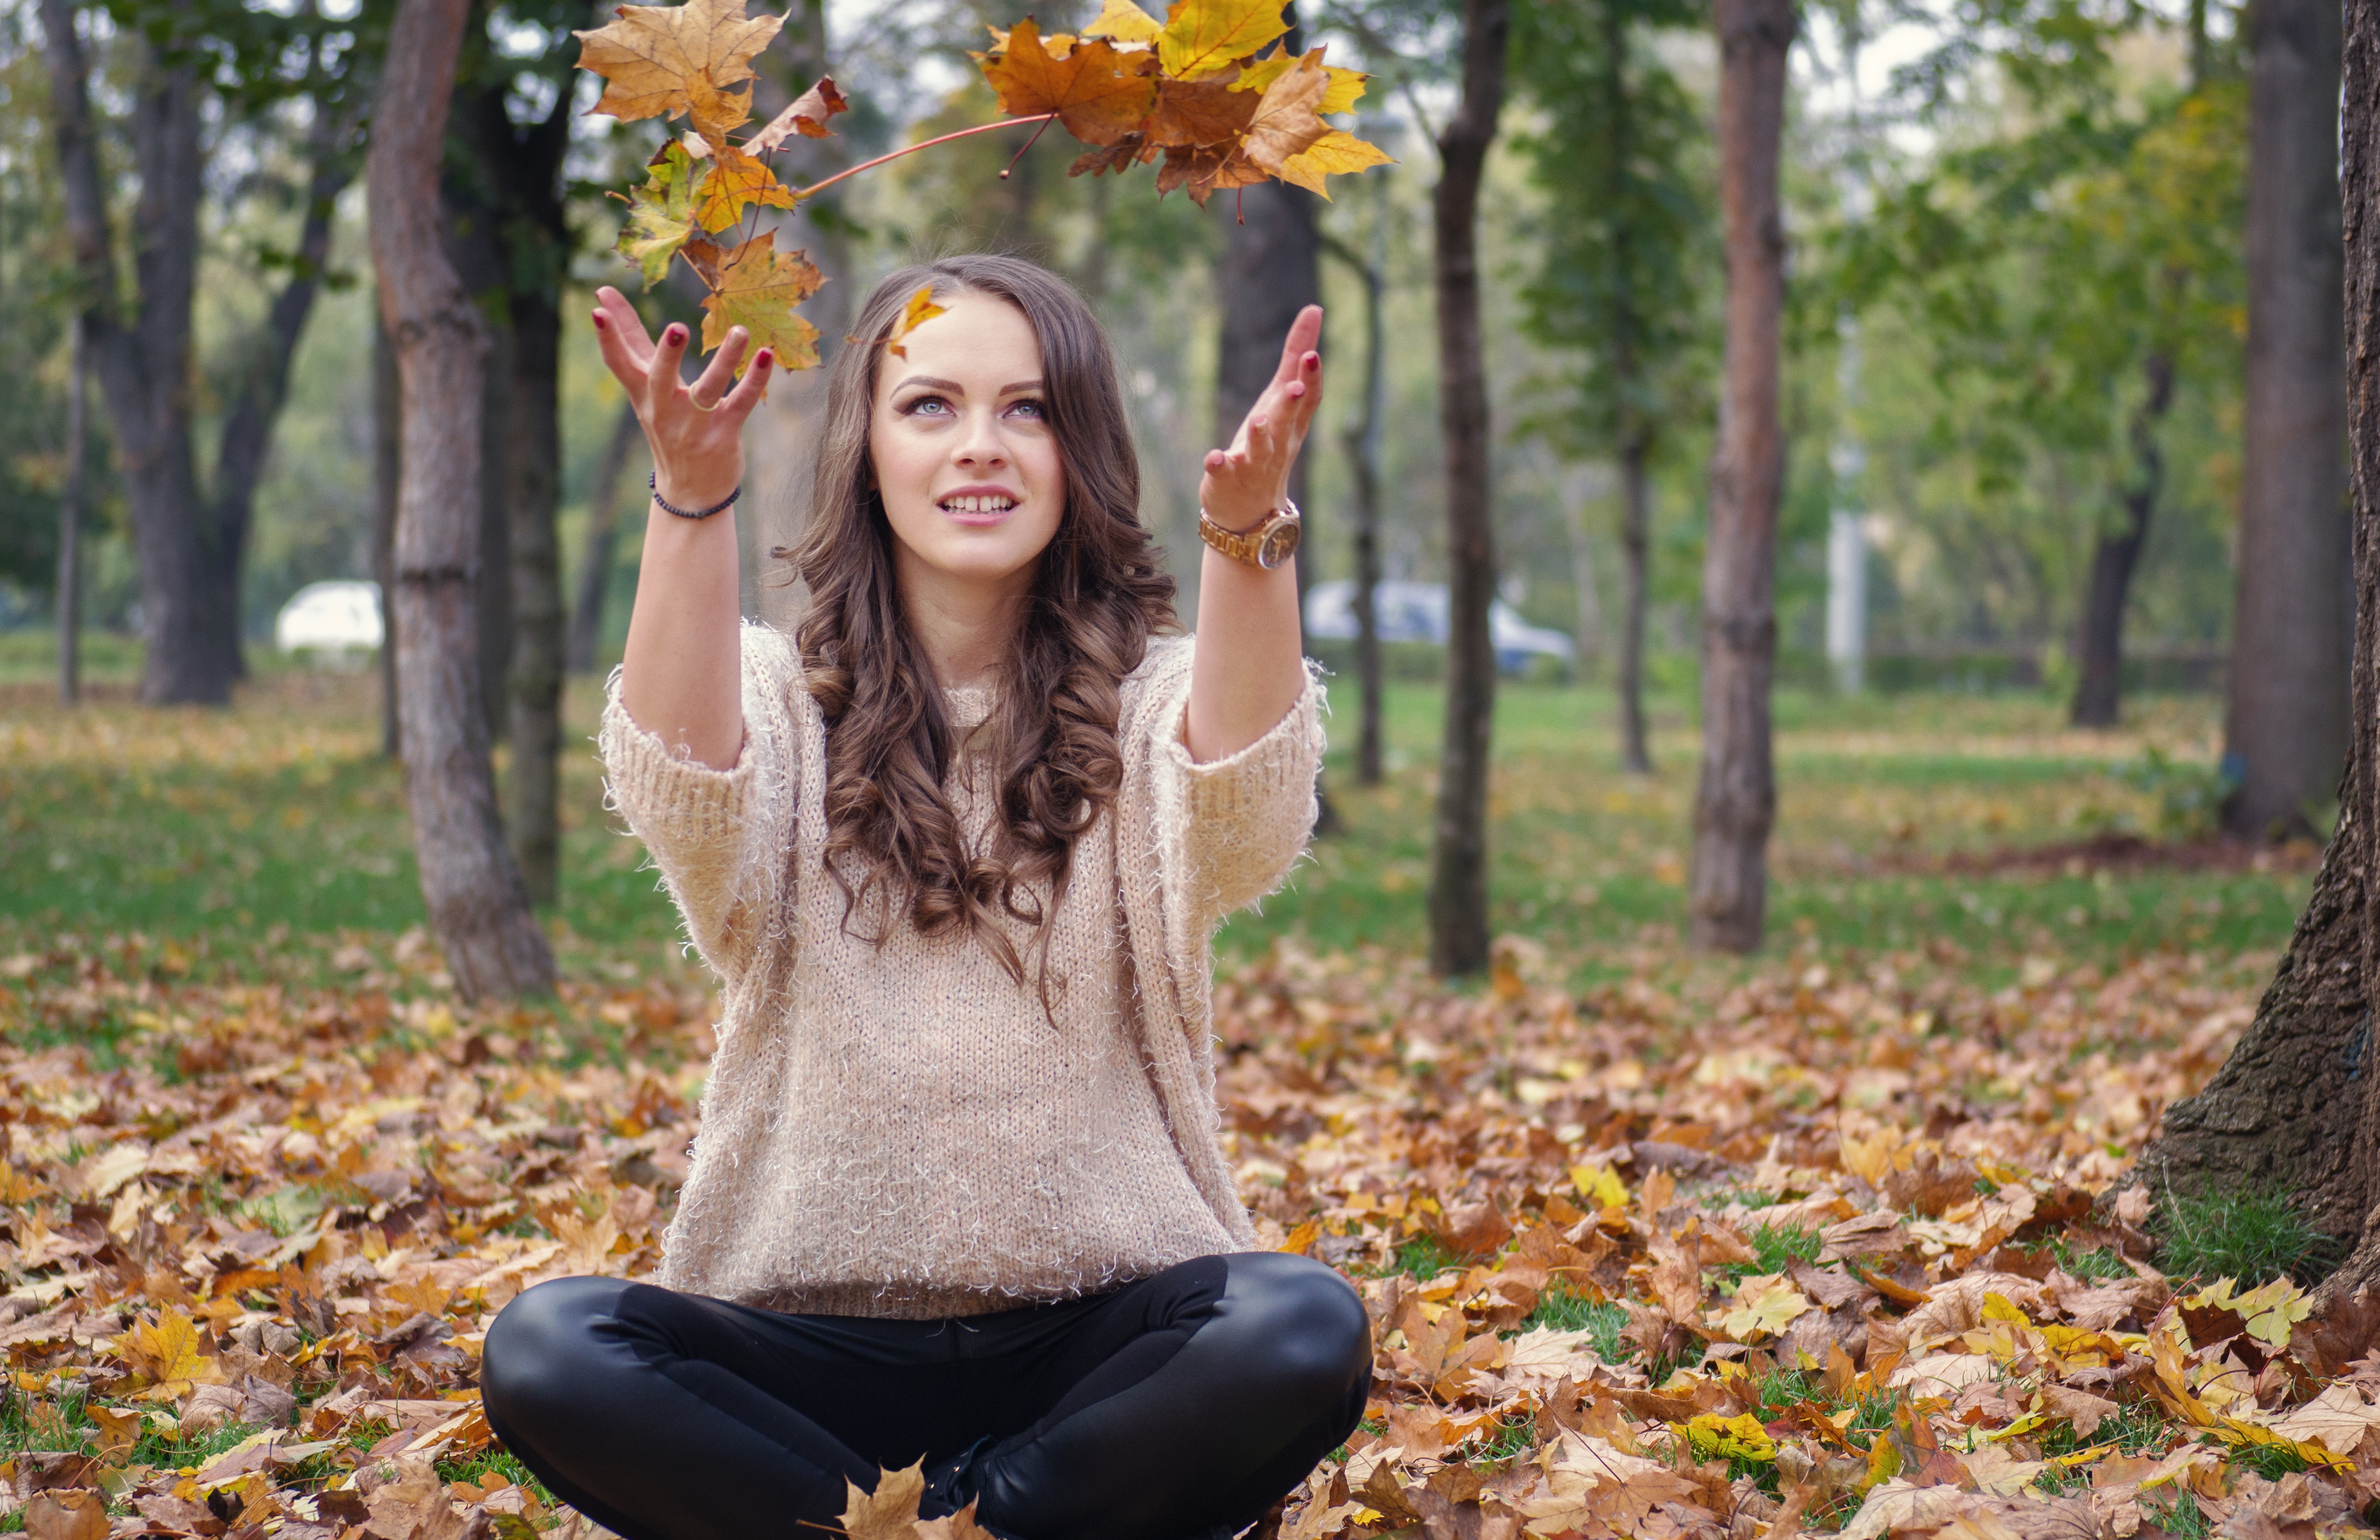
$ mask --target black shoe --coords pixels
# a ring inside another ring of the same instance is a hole
[[[946,1518],[963,1510],[977,1498],[976,1469],[982,1457],[988,1453],[994,1440],[987,1436],[960,1454],[933,1462],[926,1471],[926,1487],[920,1502],[919,1514],[920,1519]]]

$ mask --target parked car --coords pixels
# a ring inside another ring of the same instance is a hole
[[[1444,645],[1450,630],[1450,595],[1445,584],[1384,580],[1374,588],[1376,624],[1382,642],[1416,642]],[[1509,604],[1500,600],[1490,606],[1490,637],[1500,673],[1522,673],[1533,657],[1551,657],[1567,669],[1576,660],[1573,638],[1558,630],[1531,625]],[[1305,627],[1310,637],[1352,641],[1357,637],[1354,580],[1318,582],[1308,590],[1305,605]]]
[[[277,613],[274,627],[275,647],[284,653],[315,650],[339,657],[375,650],[382,646],[385,636],[378,584],[367,581],[335,580],[312,583],[298,591]]]

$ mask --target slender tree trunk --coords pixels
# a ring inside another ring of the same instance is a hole
[[[383,636],[380,654],[383,757],[398,759],[402,752],[397,661],[395,547],[400,484],[401,447],[401,383],[382,307],[376,300],[373,310],[372,381],[374,504],[372,535],[374,577],[380,590]]]
[[[1384,317],[1386,207],[1384,193],[1377,196],[1371,253],[1366,259],[1326,237],[1326,247],[1355,271],[1364,285],[1366,351],[1363,404],[1360,416],[1346,426],[1342,437],[1352,479],[1351,530],[1355,569],[1356,670],[1361,701],[1356,761],[1357,783],[1376,786],[1382,779],[1383,684],[1376,591],[1381,579],[1378,542],[1379,505],[1379,447],[1384,417],[1385,372],[1385,333]]]
[[[1690,897],[1692,940],[1700,949],[1748,953],[1759,945],[1765,922],[1766,846],[1776,807],[1769,703],[1776,641],[1774,598],[1775,544],[1783,482],[1784,446],[1779,413],[1785,246],[1779,183],[1788,55],[1797,23],[1791,0],[1716,0],[1715,16],[1721,52],[1718,118],[1720,195],[1727,277],[1725,348],[1718,443],[1710,466],[1711,512],[1704,576],[1702,712],[1704,742],[1694,815],[1694,849]]]
[[[80,311],[67,317],[69,390],[66,421],[65,470],[62,488],[55,592],[59,697],[62,705],[71,707],[79,702],[80,558],[80,518],[85,481],[87,401],[87,352]]]
[[[1560,478],[1558,491],[1563,509],[1565,531],[1569,546],[1576,612],[1575,681],[1582,685],[1599,673],[1605,652],[1605,624],[1598,564],[1594,550],[1592,507],[1603,495],[1608,479],[1598,466],[1572,466]]]
[[[598,466],[590,491],[589,529],[575,601],[569,610],[565,661],[567,672],[575,675],[592,672],[601,640],[604,610],[624,502],[621,480],[631,452],[643,434],[632,405],[623,401]]]
[[[122,315],[113,234],[73,0],[40,0],[67,238],[73,256],[86,342],[101,383],[130,513],[139,574],[144,648],[140,697],[151,703],[225,703],[232,685],[218,647],[210,645],[210,552],[204,530],[191,437],[192,319],[202,184],[200,90],[194,66],[166,66],[146,42],[132,108],[133,148],[141,190],[128,227],[134,244],[132,311]]]
[[[2258,0],[2247,12],[2252,44],[2246,253],[2249,282],[2242,487],[2234,630],[2227,719],[2227,758],[2241,774],[2224,818],[2233,832],[2258,839],[2308,829],[2307,809],[2329,797],[2345,751],[2348,718],[2349,597],[2337,576],[2350,549],[2344,493],[2343,376],[2339,186],[2335,177],[2340,11],[2312,0]]]
[[[555,307],[516,291],[514,311],[513,444],[510,459],[511,568],[515,626],[507,828],[532,901],[550,904],[558,895],[559,829],[559,765],[565,633],[557,526],[560,463],[559,384],[560,318]]]
[[[488,351],[485,327],[442,249],[437,192],[447,110],[470,0],[398,0],[375,106],[368,173],[370,235],[383,317],[398,357],[404,436],[395,555],[401,709],[418,860],[430,922],[465,999],[542,992],[552,988],[552,962],[497,818],[478,672],[476,511],[480,499],[481,371]]]
[[[492,742],[506,738],[511,696],[509,685],[516,644],[512,549],[511,463],[514,451],[514,333],[505,305],[482,299],[482,318],[489,348],[483,363],[477,532],[479,565],[483,576],[477,597],[476,619],[482,710]]]
[[[1497,578],[1488,406],[1481,338],[1477,209],[1488,154],[1496,136],[1504,94],[1510,21],[1510,0],[1465,0],[1461,101],[1439,139],[1442,175],[1433,193],[1433,262],[1439,330],[1440,412],[1445,460],[1450,605],[1446,709],[1429,902],[1431,967],[1440,976],[1478,973],[1488,962],[1487,806],[1496,673],[1489,623]]]
[[[337,199],[353,176],[352,162],[338,143],[344,136],[318,100],[318,120],[310,140],[310,167],[306,204],[291,277],[273,299],[263,333],[251,342],[249,363],[236,387],[222,428],[207,523],[213,562],[210,613],[223,666],[231,677],[246,677],[241,632],[241,586],[255,492],[266,467],[273,431],[284,404],[292,366],[328,261]]]
[[[2135,479],[2120,494],[2125,522],[2119,530],[2100,532],[2096,540],[2078,646],[2080,673],[2070,715],[2074,726],[2107,728],[2118,724],[2120,708],[2123,623],[2131,587],[2162,489],[2165,465],[2157,432],[2173,399],[2173,368],[2169,356],[2158,351],[2146,360],[2147,394],[2129,425]]]
[[[2380,1278],[2380,1049],[2371,1010],[2380,953],[2380,906],[2374,903],[2374,731],[2380,731],[2380,0],[2345,0],[2342,155],[2348,463],[2355,609],[2350,692],[2352,729],[2340,787],[2341,817],[2295,934],[2252,1022],[2222,1069],[2199,1094],[2171,1107],[2131,1180],[2159,1198],[2169,1193],[2286,1191],[2312,1223],[2353,1245],[2348,1259],[2318,1293],[2313,1328],[2327,1357],[2340,1364],[2361,1355],[2380,1318],[2374,1292]]]
[[[1621,464],[1622,493],[1621,540],[1623,560],[1622,615],[1617,663],[1617,696],[1623,770],[1633,774],[1650,774],[1649,738],[1644,702],[1644,660],[1648,596],[1649,533],[1648,437],[1640,433],[1623,445]]]

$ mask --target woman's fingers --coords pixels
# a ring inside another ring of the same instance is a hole
[[[1316,351],[1320,339],[1323,313],[1319,305],[1307,305],[1301,309],[1285,336],[1281,358],[1274,378],[1275,384],[1286,384],[1302,377],[1305,355]]]
[[[733,380],[735,368],[748,343],[748,332],[741,326],[732,327],[724,342],[689,389],[690,398],[696,406],[706,411],[715,408],[725,394]]]
[[[759,351],[744,377],[720,403],[719,411],[731,423],[738,427],[764,395],[768,379],[773,369],[774,356],[772,349],[765,347]],[[730,346],[740,346],[732,338]]]

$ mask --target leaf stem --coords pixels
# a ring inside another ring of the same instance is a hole
[[[1046,125],[1060,115],[1055,112],[1029,116],[1011,117],[952,132],[896,150],[848,168],[808,188],[795,190],[796,200],[806,200],[840,181],[906,155],[954,140],[1014,126],[1027,124]]]

